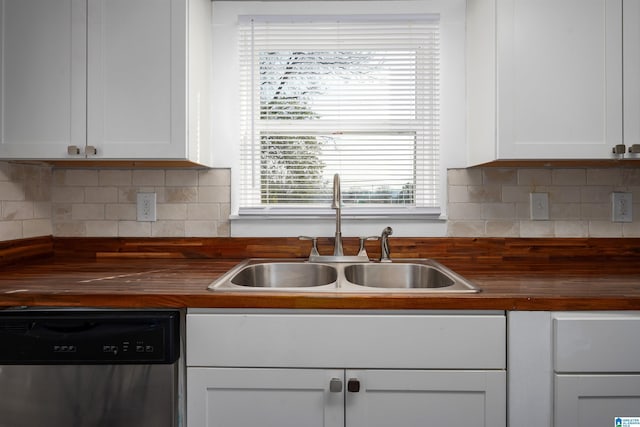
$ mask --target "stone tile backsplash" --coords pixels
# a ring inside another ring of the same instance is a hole
[[[63,236],[128,237],[213,237],[230,235],[230,171],[226,169],[61,169],[48,166],[0,162],[0,241],[47,235]],[[486,168],[454,169],[448,171],[448,235],[459,237],[640,237],[640,168]],[[611,222],[611,193],[615,191],[629,192],[633,194],[634,221],[629,223]],[[157,222],[136,222],[136,196],[137,192],[155,192],[157,196]],[[530,192],[544,192],[549,194],[550,219],[545,221],[530,221]]]
[[[453,169],[448,171],[448,235],[465,237],[640,237],[640,168],[471,168],[467,169]],[[624,223],[611,221],[611,192],[631,192],[633,199],[634,222]],[[549,193],[549,220],[535,221],[530,219],[530,200],[528,195],[532,192]]]
[[[0,241],[12,240],[52,234],[51,211],[51,168],[38,165],[16,164],[4,162],[0,162]]]
[[[51,191],[53,232],[55,236],[124,237],[206,237],[229,236],[230,192],[230,171],[226,169],[168,169],[164,170],[136,169],[53,169]],[[156,222],[137,222],[136,217],[136,200],[138,192],[156,192]]]

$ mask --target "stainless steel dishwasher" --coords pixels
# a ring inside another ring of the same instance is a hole
[[[22,309],[24,310],[0,310],[0,427],[39,427],[43,426],[88,427],[114,426],[121,427],[175,427],[179,425],[179,401],[180,310],[57,310]]]

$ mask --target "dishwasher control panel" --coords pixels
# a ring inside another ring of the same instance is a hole
[[[156,311],[138,310],[9,310],[0,312],[0,364],[137,364],[174,363],[179,357],[180,312],[176,310],[160,310]]]

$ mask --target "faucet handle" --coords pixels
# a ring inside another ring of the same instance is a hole
[[[315,256],[319,256],[319,253],[317,249],[317,237],[305,236],[298,236],[299,240],[311,240],[312,242],[312,248],[310,253],[310,257]]]
[[[378,240],[380,236],[369,236],[367,237],[360,237],[359,240],[359,251],[357,255],[357,256],[362,257],[367,257],[368,259],[368,255],[365,248],[365,242],[368,240]]]

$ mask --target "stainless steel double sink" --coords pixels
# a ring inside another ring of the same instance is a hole
[[[399,259],[389,263],[369,262],[335,262],[319,263],[288,259],[248,259],[237,265],[224,275],[209,285],[209,289],[215,291],[266,291],[311,292],[375,292],[432,293],[472,293],[481,291],[474,284],[436,261],[429,259]]]

